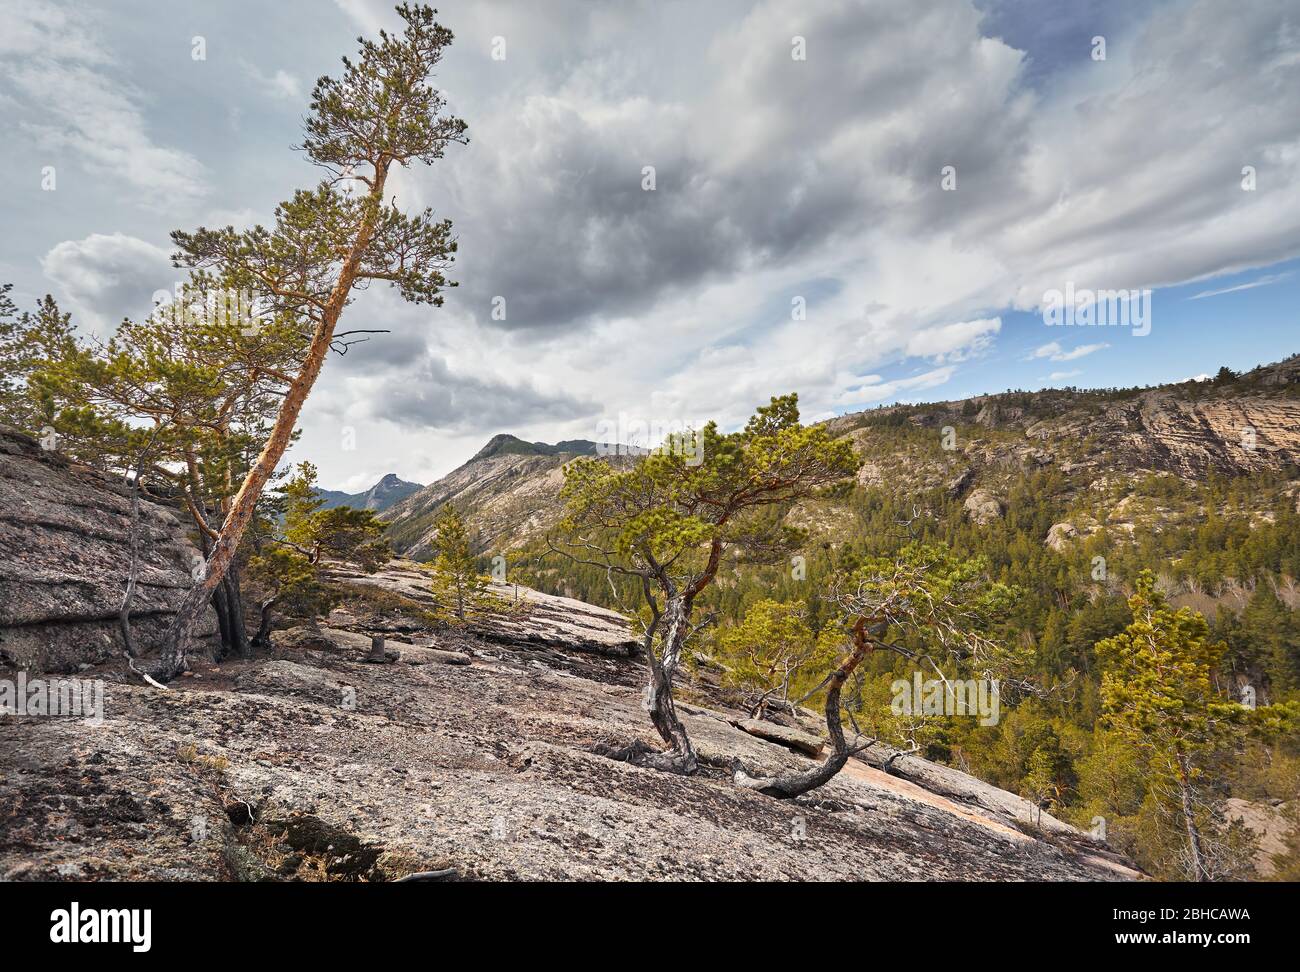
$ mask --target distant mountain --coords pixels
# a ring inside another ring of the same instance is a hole
[[[452,500],[473,525],[479,551],[493,549],[500,541],[516,546],[539,535],[553,521],[557,495],[564,481],[563,466],[579,456],[645,451],[634,447],[604,446],[589,440],[567,440],[553,444],[525,441],[510,434],[498,434],[461,466],[433,484],[419,489],[392,507],[386,518],[393,524],[388,533],[397,550],[417,558],[428,556],[438,507]]]
[[[1300,355],[1241,374],[1148,388],[1089,390],[1062,388],[1010,392],[922,405],[896,405],[842,416],[825,423],[834,436],[848,438],[865,461],[854,482],[790,509],[787,520],[832,543],[854,527],[854,494],[880,490],[910,497],[937,490],[965,505],[969,518],[986,523],[1001,518],[1014,483],[1037,470],[1054,469],[1061,479],[1050,503],[1054,519],[1064,524],[1051,543],[1060,544],[1068,526],[1085,536],[1104,526],[1130,532],[1138,525],[1156,532],[1176,520],[1172,512],[1139,516],[1136,499],[1103,515],[1085,508],[1104,483],[1113,482],[1120,493],[1145,476],[1165,474],[1194,484],[1211,475],[1238,476],[1272,471],[1296,476],[1300,461]],[[418,559],[427,556],[437,507],[452,499],[465,515],[479,553],[504,553],[531,545],[559,518],[564,465],[576,456],[607,452],[588,440],[531,444],[511,435],[497,435],[459,469],[407,497],[388,512],[395,549]],[[1299,479],[1286,487],[1300,504]]]
[[[352,494],[330,490],[318,489],[316,494],[324,500],[323,508],[330,508],[342,506],[373,510],[377,512],[385,511],[402,500],[424,488],[421,484],[404,481],[394,474],[390,473],[381,478],[374,486],[364,492]]]
[[[554,445],[541,442],[527,442],[509,434],[499,434],[492,437],[484,447],[468,461],[473,462],[501,455],[527,455],[550,456],[565,454],[572,456],[597,454],[598,444],[588,440],[568,440],[559,442]]]

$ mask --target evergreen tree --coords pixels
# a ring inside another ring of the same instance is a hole
[[[580,458],[566,467],[566,514],[552,547],[576,561],[634,581],[650,612],[643,636],[649,674],[646,704],[654,726],[671,751],[647,754],[636,747],[618,755],[677,772],[694,773],[698,767],[695,751],[673,705],[672,686],[686,643],[697,630],[696,601],[713,585],[724,562],[783,563],[804,537],[770,513],[854,472],[859,463],[848,441],[834,439],[824,426],[801,426],[796,395],[787,395],[759,408],[742,431],[723,435],[712,421],[699,432],[672,436],[654,453],[617,466],[594,458]]]
[[[282,487],[279,496],[263,505],[264,513],[255,520],[253,531],[256,553],[249,561],[249,577],[261,588],[260,621],[254,644],[266,645],[269,641],[274,609],[311,617],[328,612],[338,598],[326,578],[324,560],[340,561],[371,573],[391,558],[391,549],[382,535],[386,526],[372,511],[341,507],[322,509],[323,502],[316,488],[316,468],[304,461]]]
[[[0,285],[0,423],[34,435],[40,435],[58,413],[58,404],[50,391],[36,379],[41,371],[52,364],[76,354],[81,346],[68,314],[61,311],[52,296],[47,295],[40,301],[35,312],[19,312],[9,295],[12,284]]]
[[[789,709],[791,689],[800,685],[807,669],[824,666],[834,653],[837,641],[836,632],[827,629],[826,637],[820,637],[810,628],[807,607],[803,602],[785,603],[765,598],[750,606],[741,623],[727,628],[716,638],[727,671],[723,684],[737,688],[743,693],[752,717],[762,717],[769,705],[779,703]]]
[[[270,314],[296,322],[305,341],[301,358],[285,376],[288,385],[264,444],[233,497],[206,562],[203,580],[193,587],[177,610],[161,675],[170,676],[184,669],[190,629],[210,594],[228,570],[261,496],[291,441],[298,417],[330,350],[345,351],[350,334],[337,326],[355,290],[376,281],[388,282],[409,301],[439,305],[455,247],[449,220],[435,220],[430,209],[410,217],[386,199],[391,166],[439,160],[448,144],[465,142],[466,123],[446,113],[444,97],[427,82],[453,37],[428,6],[403,4],[396,9],[406,25],[400,37],[381,31],[378,42],[360,38],[361,54],[355,62],[346,58],[341,78],[322,77],[315,85],[302,148],[308,158],[328,174],[314,189],[300,190],[277,208],[274,227],[207,229],[173,233],[176,265],[210,272]]]
[[[479,619],[484,615],[504,610],[508,605],[491,591],[490,578],[479,571],[462,516],[453,504],[447,502],[441,508],[435,521],[436,535],[432,545],[436,555],[428,568],[432,576],[432,588],[437,605],[434,616],[444,623],[461,626]]]
[[[1143,754],[1159,782],[1167,785],[1171,805],[1181,828],[1187,878],[1199,881],[1211,880],[1220,873],[1219,834],[1213,776],[1209,771],[1215,758],[1239,745],[1251,712],[1239,704],[1223,698],[1213,687],[1213,676],[1227,648],[1222,642],[1211,642],[1204,617],[1188,609],[1172,610],[1156,588],[1153,573],[1144,570],[1129,601],[1133,622],[1122,632],[1097,644],[1096,651],[1102,669],[1103,724]]]
[[[849,642],[835,665],[813,692],[825,690],[826,725],[833,750],[821,764],[804,771],[771,777],[754,777],[738,763],[733,766],[733,779],[740,785],[786,800],[825,784],[839,772],[850,757],[873,742],[846,741],[842,719],[841,693],[866,658],[878,649],[899,654],[938,677],[947,693],[953,690],[932,652],[990,683],[1029,687],[1024,677],[1032,663],[1032,652],[997,642],[987,635],[994,620],[1007,612],[1015,594],[1005,586],[989,581],[986,561],[961,558],[941,546],[912,543],[892,557],[869,558],[835,577],[829,599],[838,607]],[[911,707],[915,713],[921,700],[914,700]]]

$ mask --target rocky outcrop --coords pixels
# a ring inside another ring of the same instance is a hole
[[[1048,453],[1094,439],[1097,446],[1084,457],[1086,463],[1120,469],[1171,472],[1188,479],[1202,478],[1211,472],[1238,474],[1277,469],[1300,462],[1300,399],[1273,394],[1262,388],[1245,388],[1240,394],[1193,400],[1169,389],[1153,389],[1128,400],[1107,403],[1099,413],[1081,412],[1038,422],[1025,429],[1025,435],[1038,441]]]
[[[518,585],[493,583],[490,589],[509,609],[470,629],[485,640],[520,646],[562,646],[575,651],[627,657],[639,652],[639,644],[624,618],[615,612],[574,599],[550,595]],[[331,578],[345,587],[377,589],[402,598],[416,609],[437,606],[431,591],[429,575],[414,561],[398,557],[378,571],[368,574],[340,565],[332,565],[328,571]],[[407,630],[420,630],[418,625]],[[403,630],[398,626],[389,630]]]
[[[1053,550],[1060,552],[1068,547],[1072,541],[1078,537],[1078,531],[1072,523],[1062,522],[1051,526],[1045,540],[1045,545]]]
[[[915,757],[854,759],[831,784],[792,802],[736,788],[722,767],[735,757],[762,774],[808,767],[810,757],[737,727],[747,716],[706,699],[680,708],[705,767],[689,779],[612,760],[599,754],[608,743],[656,739],[642,706],[644,667],[634,658],[466,635],[457,644],[470,664],[368,664],[366,658],[374,616],[357,631],[334,626],[361,612],[360,594],[319,631],[277,632],[274,657],[197,664],[167,692],[142,686],[108,664],[94,673],[107,680],[103,725],[94,728],[75,718],[6,717],[0,742],[0,880],[396,880],[416,872],[449,872],[459,880],[1124,880],[1141,876],[1104,845],[1003,790]],[[574,631],[592,627],[588,612],[558,598],[544,609],[558,623],[571,607]],[[390,628],[419,627],[390,601],[383,611]],[[413,634],[394,645],[404,658],[421,640]],[[701,685],[683,684],[683,694],[701,693]]]
[[[31,437],[0,427],[0,665],[40,671],[67,673],[122,653],[124,646],[117,622],[129,565],[130,498],[128,488],[99,472],[73,464],[55,451],[46,451]],[[192,584],[190,572],[200,554],[188,542],[180,522],[167,508],[143,500],[139,525],[139,575],[132,608],[132,633],[138,650],[145,654],[159,645],[180,599]],[[216,615],[209,611],[196,631],[196,651],[214,651],[217,637]]]
[[[1229,821],[1237,821],[1254,835],[1258,842],[1254,863],[1256,873],[1262,878],[1272,877],[1276,870],[1273,860],[1275,856],[1285,853],[1295,828],[1294,808],[1288,813],[1288,805],[1280,800],[1265,802],[1251,801],[1234,797],[1226,800],[1224,808],[1225,816]]]
[[[1005,513],[1005,504],[1002,499],[994,495],[988,490],[981,487],[973,490],[967,497],[963,504],[966,515],[974,522],[979,525],[986,525],[1002,518]]]

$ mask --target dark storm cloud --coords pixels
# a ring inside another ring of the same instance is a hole
[[[548,422],[561,422],[596,414],[598,406],[565,395],[545,393],[526,383],[512,385],[491,379],[453,373],[442,358],[430,355],[415,368],[377,390],[366,405],[371,417],[389,420],[399,425],[417,429],[434,429],[458,433],[500,430]]]
[[[717,42],[697,67],[692,102],[682,104],[632,97],[608,98],[600,91],[521,94],[476,125],[474,143],[450,165],[455,196],[477,204],[458,221],[462,251],[457,270],[466,284],[448,300],[490,323],[493,297],[504,297],[507,329],[553,329],[644,311],[666,294],[752,268],[782,264],[857,233],[892,210],[919,225],[986,205],[1015,181],[1027,105],[1003,99],[1020,61],[1016,52],[978,37],[974,10],[954,3],[923,12],[889,5],[826,4],[806,7],[798,14],[763,6]],[[965,192],[940,199],[940,169],[957,163]],[[807,60],[791,59],[792,35],[806,41]],[[642,189],[644,166],[655,167],[655,191]],[[981,80],[955,87],[954,76]]]

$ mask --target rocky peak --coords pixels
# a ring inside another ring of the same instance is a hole
[[[369,489],[360,493],[350,494],[338,491],[317,490],[317,494],[323,501],[323,508],[343,506],[382,512],[423,488],[420,484],[404,481],[393,472],[385,475]]]
[[[551,444],[540,442],[528,442],[510,434],[502,434],[494,435],[484,447],[469,460],[471,463],[501,455],[538,455],[549,456],[565,454],[580,455],[595,455],[597,451],[597,443],[587,440],[566,440]]]

